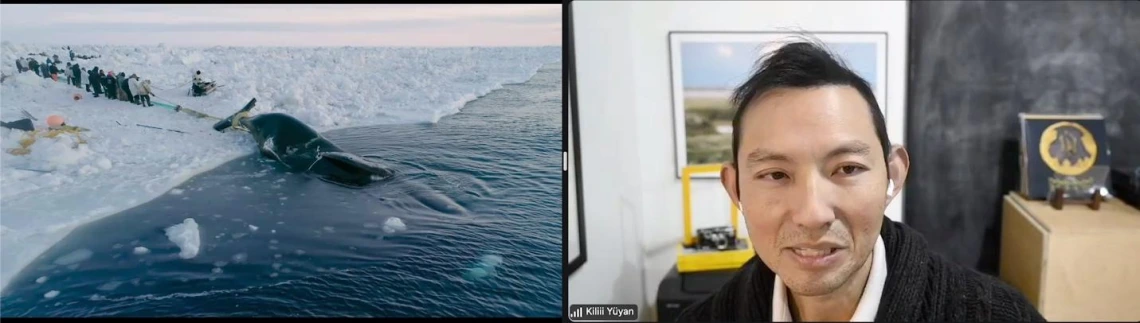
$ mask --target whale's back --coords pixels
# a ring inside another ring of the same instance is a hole
[[[313,129],[294,117],[279,113],[270,113],[256,116],[248,120],[251,132],[257,140],[264,155],[278,160],[296,171],[306,171],[319,175],[321,179],[348,186],[361,186],[390,177],[392,173],[382,165],[347,152],[322,136]]]

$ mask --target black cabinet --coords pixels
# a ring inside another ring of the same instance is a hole
[[[733,275],[737,273],[738,269],[698,272],[682,274],[678,273],[676,265],[674,265],[661,282],[658,289],[656,305],[658,322],[674,322],[678,315],[688,306],[701,300],[710,295],[731,279]]]

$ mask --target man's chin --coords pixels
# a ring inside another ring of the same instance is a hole
[[[851,272],[845,270],[848,263],[844,262],[828,268],[822,268],[804,269],[793,263],[787,265],[791,265],[777,273],[787,288],[796,295],[805,296],[817,296],[830,294],[840,288],[850,277]]]
[[[826,274],[818,273],[812,273],[808,274],[802,273],[796,273],[785,276],[781,275],[781,279],[788,290],[795,295],[804,296],[816,296],[827,295],[837,290],[842,284],[844,280],[839,277],[838,273],[831,272]]]

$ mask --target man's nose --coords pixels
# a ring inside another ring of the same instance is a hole
[[[809,229],[827,229],[835,219],[834,208],[832,207],[834,203],[833,199],[832,188],[829,182],[819,176],[812,176],[801,183],[803,183],[798,190],[799,200],[798,207],[794,208],[792,216],[792,221],[797,225]]]

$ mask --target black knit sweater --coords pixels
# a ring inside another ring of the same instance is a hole
[[[907,226],[884,217],[881,233],[887,253],[888,275],[875,321],[906,322],[933,321],[957,322],[972,321],[1046,321],[1021,293],[998,279],[955,264],[928,250],[925,241],[920,234]],[[738,273],[717,292],[685,309],[678,318],[678,322],[772,322],[771,308],[775,274],[755,255]]]

